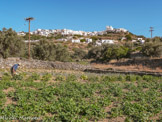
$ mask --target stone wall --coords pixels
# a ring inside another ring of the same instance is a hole
[[[113,73],[124,74],[128,74],[145,75],[162,76],[162,73],[156,72],[145,72],[129,71],[121,71],[113,69],[109,70],[103,70],[95,68],[90,65],[83,65],[72,62],[53,62],[49,61],[33,60],[31,58],[31,60],[16,58],[9,58],[7,59],[0,59],[0,69],[2,69],[11,68],[14,64],[18,63],[22,66],[19,68],[36,69],[54,69],[71,70],[75,70],[94,73]]]
[[[39,68],[37,69],[56,69],[71,70],[79,70],[84,71],[86,69],[91,69],[91,66],[89,65],[83,65],[72,62],[54,62],[48,61],[34,60],[30,59],[32,60],[25,59],[15,58],[2,59],[1,57],[0,62],[0,68],[11,68],[14,64],[18,64],[17,63],[21,65],[21,68],[33,69],[37,68],[35,69]]]

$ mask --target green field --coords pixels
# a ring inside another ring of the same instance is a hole
[[[22,120],[27,121],[60,121],[68,122],[73,121],[73,122],[100,121],[124,121],[128,122],[139,121],[162,121],[162,78],[160,77],[147,76],[127,75],[114,75],[106,74],[108,75],[86,74],[82,73],[74,74],[61,72],[41,73],[28,73],[24,72],[12,78],[8,73],[3,73],[2,77],[0,81],[0,121]]]

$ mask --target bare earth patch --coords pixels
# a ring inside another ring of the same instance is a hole
[[[23,87],[21,88],[25,90],[26,89],[37,90],[36,88],[32,87]]]
[[[4,106],[7,106],[9,104],[16,104],[16,102],[11,99],[12,98],[6,97],[6,101]],[[4,89],[3,91],[6,95],[10,92],[13,91],[14,93],[15,89],[12,87],[7,88],[9,89]]]
[[[6,106],[10,104],[16,104],[16,102],[11,99],[12,98],[6,97],[5,107]]]
[[[109,118],[98,121],[99,122],[124,122],[126,117],[123,116],[123,117],[110,118],[109,120]]]
[[[129,89],[124,89],[121,91],[125,92],[129,92]]]
[[[14,91],[16,90],[12,87],[7,88],[9,89],[5,89],[2,91],[6,94],[7,94],[11,91],[15,92]]]
[[[153,117],[149,118],[150,120],[160,120],[160,115],[162,115],[162,112],[160,112],[160,113]],[[159,121],[159,122],[160,122],[161,121]]]
[[[162,56],[161,58],[145,59],[139,59],[135,60],[123,59],[122,61],[118,61],[114,60],[111,61],[107,64],[98,64],[94,63],[90,64],[93,66],[91,67],[102,69],[112,69],[116,70],[129,71],[142,71],[153,72],[157,72],[162,73],[162,68],[161,64]]]

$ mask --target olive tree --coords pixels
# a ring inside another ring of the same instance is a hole
[[[17,57],[23,56],[24,52],[25,43],[23,42],[21,37],[17,35],[17,33],[10,28],[10,29],[3,28],[2,32],[1,30],[0,33],[0,53],[3,58],[6,58],[10,56],[14,57],[15,56],[19,56]]]

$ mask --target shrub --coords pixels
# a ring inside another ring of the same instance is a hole
[[[119,75],[118,78],[119,81],[125,81],[125,79],[126,81],[125,76]]]
[[[134,75],[126,75],[126,80],[129,81],[136,81],[136,76]]]
[[[40,79],[40,75],[36,73],[33,73],[31,76],[32,79],[35,80],[39,80]]]
[[[66,77],[62,75],[57,75],[59,76],[56,76],[55,80],[58,81],[65,81]]]
[[[87,80],[88,79],[87,75],[84,74],[79,77],[83,80]]]
[[[73,49],[74,53],[72,56],[72,58],[77,59],[84,59],[86,57],[86,53],[83,49],[77,48],[75,48]]]
[[[0,33],[0,53],[3,58],[6,58],[10,56],[22,56],[24,54],[24,50],[25,44],[22,40],[22,38],[17,35],[17,33],[10,28],[10,29],[3,28],[2,32],[1,30]]]
[[[71,75],[68,75],[66,81],[77,81],[77,77],[73,74],[69,74]]]
[[[22,80],[23,78],[23,76],[21,75],[14,75],[13,78],[15,80]]]
[[[147,42],[149,43],[145,43],[145,46],[144,44],[141,51],[143,54],[144,55],[150,57],[158,57],[162,56],[162,43],[158,42],[160,43],[152,42]]]
[[[45,82],[49,81],[52,77],[52,75],[48,73],[45,74],[45,76],[44,74],[41,80],[41,81],[45,81]]]
[[[129,57],[130,53],[130,52],[129,48],[125,47],[126,46],[114,45],[106,44],[101,46],[95,47],[94,47],[90,50],[89,50],[88,54],[88,58],[93,58],[97,61],[102,61],[106,62],[111,60],[112,59],[116,59],[118,60],[122,58],[126,58]]]
[[[150,75],[144,75],[143,78],[143,80],[150,81],[154,80],[152,79],[154,78]]]
[[[61,44],[57,44],[56,46],[53,42],[49,42],[45,40],[41,40],[40,42],[33,47],[33,58],[35,58],[41,60],[45,60],[56,61],[54,60],[61,61],[69,61],[71,60],[69,51],[68,51],[66,47],[65,47]]]
[[[2,80],[6,81],[10,81],[11,79],[11,75],[7,74],[9,73],[4,73],[2,77]]]

